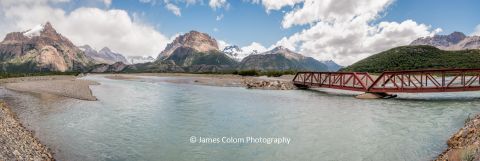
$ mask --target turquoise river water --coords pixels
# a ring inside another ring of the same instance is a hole
[[[270,90],[252,90],[236,87],[218,87],[184,84],[165,83],[158,77],[145,77],[140,81],[112,80],[97,75],[84,77],[102,84],[90,87],[99,101],[86,101],[43,95],[31,95],[2,89],[2,96],[14,109],[27,127],[35,132],[35,135],[55,153],[55,157],[60,160],[339,160],[343,161],[378,160],[402,161],[431,160],[445,149],[448,138],[461,127],[468,116],[480,112],[480,92],[439,94],[401,95],[397,99],[357,100],[348,92],[301,90],[278,91]],[[282,138],[277,141],[272,138]]]

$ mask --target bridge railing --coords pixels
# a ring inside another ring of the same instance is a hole
[[[373,84],[374,80],[372,78],[368,73],[364,72],[298,72],[294,78],[293,81],[295,85],[300,86],[309,87],[313,86],[318,87],[325,87],[329,88],[349,90],[358,91],[366,91],[371,84]]]
[[[410,93],[431,92],[446,92],[469,91],[480,90],[480,69],[448,69],[446,70],[432,70],[398,71],[392,71],[384,72],[380,75],[368,89],[367,92],[393,92],[397,93],[402,92]]]

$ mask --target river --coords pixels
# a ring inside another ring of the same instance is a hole
[[[55,153],[55,157],[60,160],[343,160],[347,161],[366,160],[411,160],[431,160],[445,149],[448,138],[461,127],[468,116],[480,112],[480,92],[429,94],[404,94],[395,99],[356,100],[350,92],[302,90],[279,91],[275,90],[252,90],[236,87],[219,87],[184,84],[177,84],[158,81],[159,77],[145,77],[140,81],[113,80],[97,75],[82,78],[98,81],[102,85],[90,86],[98,101],[87,101],[44,95],[33,95],[15,92],[2,89],[2,96],[10,104],[14,105],[13,109],[28,128],[35,131],[35,135]],[[289,139],[289,142],[267,142],[267,138],[276,138]],[[264,139],[257,142],[240,142],[246,138]]]

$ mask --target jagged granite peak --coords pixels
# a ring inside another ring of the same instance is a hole
[[[226,46],[222,51],[226,53],[243,52],[242,51],[242,49],[236,45],[232,45],[230,46]]]
[[[456,31],[448,35],[437,35],[426,37],[419,38],[413,41],[410,45],[428,45],[436,47],[443,50],[454,50],[475,49],[479,49],[480,47],[480,37],[478,36],[466,36],[464,33]]]
[[[128,61],[122,54],[114,52],[107,47],[103,47],[101,50],[97,51],[90,46],[88,45],[82,45],[84,46],[79,46],[80,49],[85,52],[86,55],[91,58],[95,60],[97,64],[103,63],[108,64],[113,64],[117,62],[121,62],[125,64],[130,64]]]
[[[181,68],[185,71],[190,72],[214,72],[230,70],[234,69],[238,62],[233,59],[221,51],[220,51],[216,40],[207,34],[196,31],[191,31],[187,33],[179,36],[165,48],[165,50],[160,53],[155,62],[150,65],[149,69],[153,69],[160,70],[154,65],[159,65],[162,70],[166,68],[171,69],[177,69]]]
[[[79,46],[78,48],[83,51],[87,53],[88,52],[92,52],[97,53],[97,51],[95,49],[88,45],[82,45],[84,46]]]
[[[447,35],[447,39],[448,41],[456,44],[457,43],[463,40],[467,37],[464,33],[456,31],[454,32],[449,35]]]
[[[88,58],[83,51],[78,48],[68,39],[57,32],[49,22],[48,22],[43,25],[38,25],[28,30],[21,32],[15,32],[7,34],[4,40],[0,44],[0,62],[2,62],[2,70],[7,71],[67,71],[74,71],[83,70],[93,62],[93,60]]]
[[[157,60],[160,60],[165,59],[171,55],[177,48],[182,47],[186,47],[194,49],[198,52],[200,52],[219,51],[219,48],[216,40],[208,35],[208,34],[192,30],[192,31],[189,32],[185,34],[179,36],[172,42],[167,45],[164,51],[161,52],[157,58]]]
[[[317,60],[311,57],[307,57],[300,54],[294,52],[289,49],[282,46],[278,46],[278,47],[266,52],[258,54],[252,54],[246,57],[242,60],[238,66],[238,70],[249,70],[272,71],[289,71],[287,70],[296,71],[327,71],[328,67],[324,64]]]
[[[236,45],[230,45],[232,46],[227,46],[221,51],[231,58],[236,59],[234,60],[239,61],[245,57],[246,57],[246,56],[241,48]]]

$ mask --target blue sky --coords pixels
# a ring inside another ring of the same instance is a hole
[[[121,1],[112,1],[111,8],[127,10],[131,14],[139,14],[142,21],[153,25],[160,31],[168,36],[172,36],[177,33],[187,32],[191,30],[196,30],[208,33],[218,39],[242,46],[247,45],[253,41],[269,46],[283,37],[291,35],[308,27],[308,25],[298,26],[286,29],[282,28],[281,24],[283,17],[283,13],[291,10],[293,8],[285,7],[278,11],[266,12],[263,6],[238,0],[230,2],[230,9],[218,9],[214,10],[209,7],[207,3],[192,5],[180,4],[178,5],[182,10],[181,16],[177,16],[165,9],[164,4],[160,3],[153,5],[149,3],[143,3],[136,1]],[[454,31],[460,31],[468,34],[473,33],[475,28],[480,22],[480,1],[476,0],[397,0],[383,13],[382,17],[373,22],[384,21],[403,21],[409,19],[429,25],[435,28],[442,28],[441,34],[448,34]],[[217,21],[215,17],[223,15],[222,20]],[[219,31],[214,31],[215,27]]]
[[[176,35],[193,30],[207,33],[219,41],[221,45],[239,45],[244,51],[243,55],[247,55],[254,50],[262,52],[280,45],[307,56],[320,60],[333,60],[343,65],[348,65],[376,53],[398,46],[407,45],[416,38],[461,31],[468,35],[476,34],[480,36],[480,0],[310,0],[121,0],[0,0],[0,36],[13,31],[24,31],[49,20],[57,30],[78,45],[88,44],[97,49],[108,47],[127,56],[139,55],[156,57]]]
[[[428,24],[434,27],[442,28],[443,30],[442,34],[448,34],[454,31],[459,31],[468,34],[473,33],[476,26],[480,24],[480,0],[398,0],[388,8],[385,16],[379,20],[394,21],[402,21],[408,19],[412,19],[418,22]]]
[[[228,10],[224,9],[219,9],[213,10],[206,4],[189,5],[183,4],[178,5],[182,8],[181,16],[177,16],[165,9],[164,4],[153,4],[128,1],[113,1],[111,7],[114,8],[129,10],[131,14],[135,13],[140,15],[140,19],[145,22],[153,25],[160,31],[168,36],[172,36],[178,33],[184,33],[192,30],[196,30],[207,33],[220,40],[227,40],[232,43],[240,46],[247,45],[253,41],[256,41],[266,45],[274,43],[281,38],[292,34],[301,30],[303,27],[296,27],[292,29],[282,29],[281,24],[283,16],[282,11],[277,11],[267,14],[264,8],[260,5],[239,1],[232,1]],[[217,16],[223,16],[222,20],[216,21]],[[217,31],[213,31],[216,27]]]

